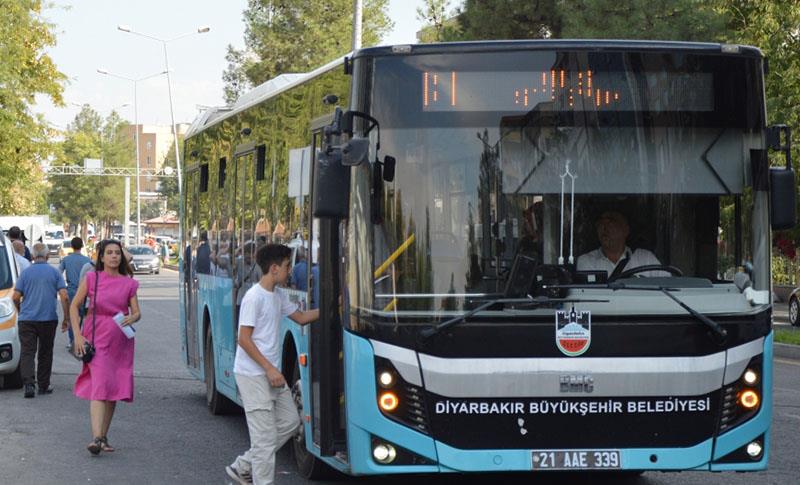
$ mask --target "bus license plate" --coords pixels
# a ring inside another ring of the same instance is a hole
[[[546,470],[570,470],[593,469],[620,469],[620,459],[619,450],[534,450],[532,453],[532,468]]]

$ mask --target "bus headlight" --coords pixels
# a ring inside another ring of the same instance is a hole
[[[743,376],[743,381],[749,385],[754,385],[758,380],[758,376],[757,372],[751,369],[747,369]]]
[[[763,370],[763,355],[759,354],[751,358],[738,378],[723,387],[719,428],[719,432],[724,432],[731,428],[739,425],[755,416],[761,407]],[[741,456],[747,455],[743,445],[740,451]]]
[[[749,389],[742,392],[739,397],[739,401],[740,405],[747,409],[753,409],[757,407],[759,403],[759,397],[756,391]]]
[[[375,397],[378,408],[383,416],[412,428],[423,433],[429,433],[424,390],[419,386],[407,382],[391,361],[383,357],[376,356],[374,380],[375,384]]]
[[[379,443],[373,447],[373,457],[377,462],[382,464],[386,464],[390,463],[394,461],[397,455],[397,451],[392,445],[385,443]]]
[[[381,386],[385,388],[391,388],[395,381],[393,374],[388,371],[384,370],[379,373],[378,379]]]
[[[759,441],[753,441],[747,445],[746,450],[747,454],[752,458],[757,458],[762,454],[763,448]]]
[[[379,400],[379,404],[382,410],[389,412],[396,410],[399,404],[399,400],[396,394],[388,391],[381,394]]]

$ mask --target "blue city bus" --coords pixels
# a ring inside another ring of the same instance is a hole
[[[208,408],[215,414],[234,410],[240,403],[233,374],[239,306],[244,292],[261,278],[254,256],[260,246],[277,241],[293,247],[293,264],[305,264],[286,291],[305,308],[320,307],[321,320],[306,327],[283,321],[281,369],[290,384],[303,425],[292,445],[300,474],[317,479],[332,469],[352,475],[421,473],[574,470],[636,472],[651,470],[755,471],[767,468],[771,426],[773,341],[770,267],[771,231],[794,226],[795,191],[787,127],[767,125],[764,90],[765,59],[757,48],[739,45],[637,41],[497,41],[365,48],[306,74],[284,74],[254,89],[230,107],[206,110],[192,125],[185,141],[182,213],[181,324],[183,356],[191,372],[206,383]]]

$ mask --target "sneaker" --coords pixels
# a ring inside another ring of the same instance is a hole
[[[249,485],[253,483],[251,474],[248,472],[242,472],[237,469],[232,465],[228,465],[225,469],[228,476],[232,479],[237,483],[241,485]]]
[[[39,395],[52,394],[55,387],[51,384],[45,388],[39,387],[38,392]]]
[[[25,386],[24,397],[27,398],[31,398],[35,397],[35,388],[34,384],[26,384]]]

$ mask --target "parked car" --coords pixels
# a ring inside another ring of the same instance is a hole
[[[19,339],[17,323],[17,310],[12,298],[13,293],[18,274],[18,268],[12,246],[6,236],[0,234],[0,379],[4,388],[22,388],[22,381],[19,363],[21,347]]]
[[[59,249],[58,254],[59,259],[62,259],[73,252],[71,243],[71,239],[64,239]]]
[[[160,257],[156,254],[154,250],[147,245],[135,245],[126,247],[133,259],[131,263],[134,273],[141,273],[160,274],[161,262]]]
[[[800,326],[800,288],[796,288],[791,294],[789,298],[788,308],[788,312],[789,320],[792,326]]]

